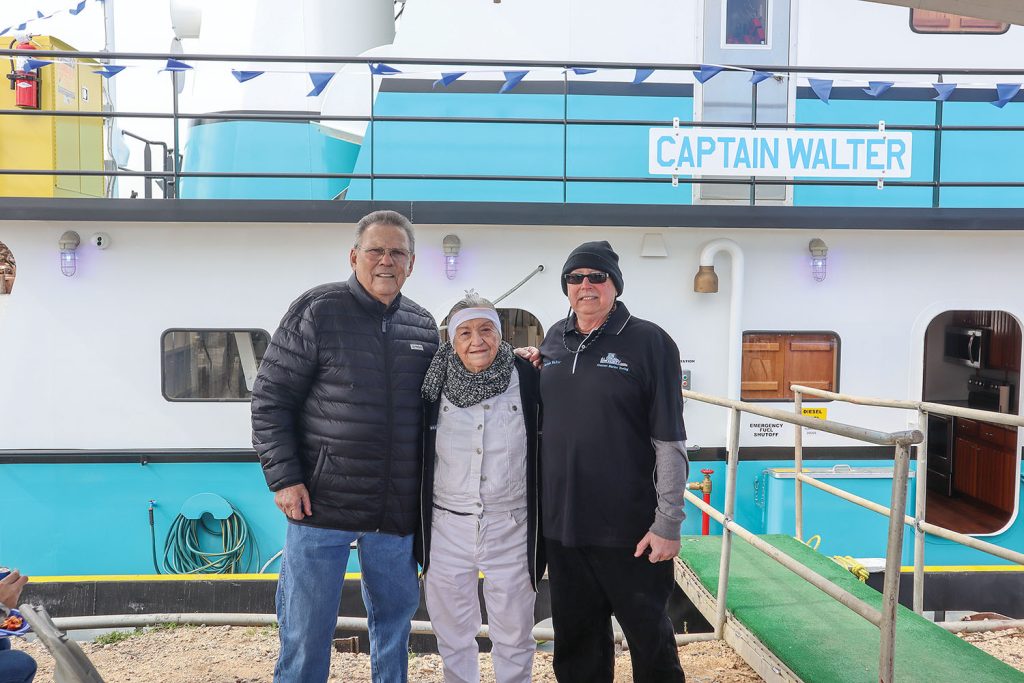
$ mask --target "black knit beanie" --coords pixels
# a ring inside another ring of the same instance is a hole
[[[608,274],[616,289],[617,295],[621,295],[624,285],[621,271],[618,264],[619,257],[607,241],[584,242],[570,253],[563,267],[562,272],[561,284],[563,292],[567,294],[567,285],[564,276],[578,268],[589,268],[602,271]]]

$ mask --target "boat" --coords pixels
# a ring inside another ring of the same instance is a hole
[[[171,3],[178,48],[163,54],[84,52],[53,40],[37,50],[44,103],[77,115],[35,115],[0,93],[0,260],[4,267],[0,297],[0,490],[11,519],[0,530],[0,560],[36,577],[35,588],[57,602],[50,614],[171,610],[184,600],[207,611],[266,610],[286,525],[267,490],[250,443],[249,391],[261,354],[289,302],[311,286],[346,278],[355,222],[372,209],[392,207],[417,224],[417,261],[405,292],[443,322],[450,306],[470,287],[499,302],[509,340],[534,346],[568,308],[557,281],[566,254],[583,241],[607,238],[620,255],[629,310],[666,328],[680,347],[686,388],[793,411],[793,383],[837,394],[1019,414],[1024,180],[1017,160],[1024,140],[1020,25],[856,0],[686,3],[549,0],[442,3],[391,3],[298,0],[285,10],[261,2]],[[930,521],[1024,553],[1019,430],[976,419],[853,403],[805,395],[800,413],[887,432],[921,428],[928,436],[927,489],[911,486],[908,514],[926,489]],[[740,425],[737,521],[758,533],[793,533],[794,425],[745,414]],[[1021,567],[942,538],[927,538],[926,610],[972,610],[1024,617]],[[805,465],[821,476],[888,506],[894,451],[804,427],[799,433]],[[216,525],[237,516],[245,519],[247,545],[230,572],[196,585],[157,575],[170,569],[164,545],[175,523]],[[821,537],[819,550],[873,567],[885,553],[885,518],[813,492],[804,496],[804,535]],[[109,65],[149,70],[172,101],[162,138],[139,132],[152,113],[120,109],[115,126],[82,95],[118,84]],[[684,409],[694,484],[708,468],[712,502],[722,501],[728,413],[690,400]],[[24,150],[42,120],[55,131],[38,166],[2,148]],[[124,164],[104,142],[119,134],[136,155]],[[693,291],[700,269],[718,275],[718,293]],[[682,533],[701,534],[701,515],[690,513]],[[913,539],[906,535],[903,565],[913,564]]]

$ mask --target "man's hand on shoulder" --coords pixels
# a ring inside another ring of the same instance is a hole
[[[537,347],[527,346],[527,347],[514,348],[514,353],[518,356],[523,358],[533,364],[535,368],[540,368],[542,364],[540,351]]]
[[[309,493],[304,484],[300,483],[278,490],[275,494],[274,500],[277,507],[290,519],[298,521],[312,514]]]
[[[680,550],[681,542],[679,538],[673,540],[663,538],[649,531],[640,541],[637,545],[634,556],[639,558],[649,550],[648,558],[651,563],[655,563],[673,559],[677,556]]]

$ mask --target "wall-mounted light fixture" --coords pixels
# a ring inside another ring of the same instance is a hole
[[[809,250],[811,254],[811,267],[812,275],[815,281],[820,282],[826,278],[827,260],[828,247],[824,241],[818,238],[813,238],[809,244]]]
[[[455,278],[458,270],[458,258],[461,247],[461,242],[458,236],[453,234],[444,236],[442,245],[445,258],[445,271],[446,277],[450,280]]]
[[[60,268],[63,275],[70,277],[76,273],[77,267],[77,249],[80,244],[80,237],[78,233],[74,231],[68,230],[59,238],[60,262]]]

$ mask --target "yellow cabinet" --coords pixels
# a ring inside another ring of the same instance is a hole
[[[53,170],[75,171],[79,170],[102,171],[104,167],[103,117],[70,117],[10,114],[0,116],[0,169]],[[97,61],[69,56],[52,58],[53,63],[39,69],[41,109],[45,111],[59,111],[102,112],[103,78],[92,72],[100,67]],[[105,184],[102,176],[0,175],[0,196],[45,197],[103,197]],[[74,48],[55,38],[37,35],[31,40],[39,49],[74,52]],[[14,95],[6,78],[0,86],[0,110],[15,110]]]

